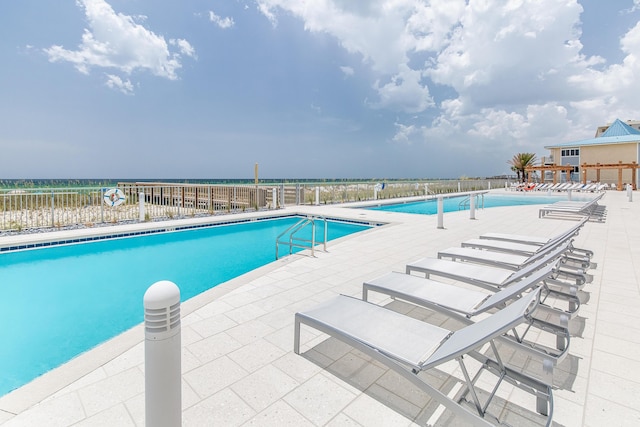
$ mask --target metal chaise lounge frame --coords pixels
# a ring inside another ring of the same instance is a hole
[[[576,225],[565,231],[555,236],[550,238],[535,236],[504,233],[494,233],[496,232],[485,233],[479,236],[480,239],[503,241],[515,243],[543,246],[557,239],[569,234],[576,235],[588,220],[586,217],[579,221]],[[572,246],[572,252],[580,256],[592,258],[593,254],[593,251]]]
[[[528,235],[523,235],[507,233],[498,233],[492,232],[484,233],[479,236],[479,239],[496,240],[529,244],[542,246],[550,241],[568,234],[576,235],[586,223],[588,219],[584,218],[568,229],[552,237],[544,237]],[[590,257],[594,254],[590,251],[588,251]]]
[[[405,271],[408,275],[414,272],[424,273],[427,279],[432,275],[444,277],[484,288],[493,291],[503,288],[515,283],[539,269],[550,263],[556,263],[558,255],[552,252],[532,263],[516,271],[466,262],[458,262],[434,258],[423,258],[407,264]],[[568,283],[558,277],[560,273],[556,271],[553,277],[546,279],[546,283],[553,294],[563,298],[568,295],[575,296],[578,290],[582,288],[588,279],[584,276],[574,275],[575,283]]]
[[[525,267],[547,256],[555,257],[560,261],[557,272],[567,276],[573,279],[577,277],[586,279],[586,269],[591,265],[588,259],[577,261],[569,255],[570,247],[568,242],[564,243],[555,247],[549,247],[534,254],[529,256],[513,253],[480,249],[469,247],[452,247],[438,252],[438,258],[456,260],[481,264],[515,271]],[[572,265],[578,261],[578,267]]]
[[[572,240],[579,230],[573,228],[541,244],[522,243],[504,240],[493,240],[484,238],[470,239],[461,243],[461,248],[449,248],[439,252],[438,257],[456,259],[481,263],[498,267],[517,270],[546,256],[550,253],[555,253],[563,258],[562,267],[557,271],[572,279],[579,281],[588,281],[593,278],[586,274],[586,269],[596,266],[590,262],[591,251],[575,248]],[[505,255],[494,254],[490,252],[500,252]],[[489,252],[483,254],[483,250]]]
[[[599,212],[598,208],[602,207],[596,203],[603,197],[604,193],[600,193],[598,196],[586,202],[566,201],[559,202],[543,207],[539,209],[539,219],[551,213],[585,216],[590,219],[592,216],[596,216],[600,222],[604,216],[604,212]]]
[[[573,246],[573,239],[577,235],[587,219],[583,218],[577,225],[549,239],[544,240],[530,236],[511,235],[495,233],[489,233],[479,236],[481,238],[469,239],[461,243],[461,247],[467,247],[512,253],[522,255],[531,256],[545,250],[562,244],[568,242],[570,246],[568,256],[574,260],[583,263],[587,266],[593,253],[588,250],[577,248]]]
[[[578,312],[579,300],[573,310],[565,311],[544,304],[550,292],[543,281],[553,273],[554,264],[549,264],[524,279],[493,294],[397,272],[392,272],[363,283],[362,299],[367,302],[369,292],[375,292],[441,313],[453,318],[466,325],[473,323],[473,317],[505,306],[529,291],[533,289],[541,288],[540,304],[532,315],[532,321],[525,330],[519,333],[516,329],[500,338],[508,345],[513,345],[542,360],[545,374],[552,375],[552,367],[563,361],[569,346],[570,338],[568,323]],[[556,336],[556,348],[553,349],[524,340],[531,327],[546,331]],[[550,322],[541,318],[546,314],[558,318],[558,322]]]
[[[493,425],[491,421],[494,417],[486,411],[503,381],[513,385],[536,397],[536,412],[546,416],[547,426],[551,424],[553,413],[552,389],[550,385],[508,367],[502,362],[494,339],[518,325],[529,320],[531,311],[539,301],[539,291],[536,290],[480,321],[453,332],[448,330],[355,298],[340,295],[312,309],[295,314],[294,335],[294,352],[300,355],[300,332],[302,323],[343,342],[384,365],[409,381],[466,422],[475,425]],[[466,386],[452,399],[417,375],[422,371],[428,371],[452,360],[458,361],[465,380],[457,378]],[[484,403],[480,401],[476,388],[476,382],[484,371],[497,375],[497,383]],[[472,378],[464,362],[463,356],[469,356],[479,361],[481,365],[477,373]],[[480,353],[477,349],[489,343],[495,358]],[[475,412],[459,403],[470,396]]]

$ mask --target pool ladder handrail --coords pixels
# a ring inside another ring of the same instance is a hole
[[[470,209],[470,198],[472,197],[481,198],[481,204],[476,203],[476,208],[483,209],[484,207],[484,193],[480,194],[470,194],[465,198],[463,200],[459,202],[458,206],[458,210],[463,210]]]
[[[322,221],[324,225],[323,247],[323,251],[326,252],[327,237],[328,231],[328,223],[326,218],[321,216],[307,216],[288,228],[277,237],[276,242],[276,260],[279,260],[279,244],[287,244],[289,247],[289,255],[293,254],[293,248],[296,247],[300,248],[311,249],[311,256],[315,256],[315,251],[316,243],[316,238],[315,221],[318,220]],[[312,227],[312,235],[311,240],[295,237],[295,234],[310,224]],[[289,235],[288,240],[281,240],[284,235]]]

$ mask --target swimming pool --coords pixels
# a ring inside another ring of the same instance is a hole
[[[0,253],[0,311],[7,326],[0,329],[0,396],[16,388],[143,321],[142,301],[145,290],[157,280],[171,280],[180,287],[182,302],[219,284],[271,262],[275,260],[275,242],[278,235],[300,220],[296,215],[281,218],[238,223],[174,232],[168,232],[11,252]],[[329,221],[328,241],[371,227],[366,224]]]
[[[476,208],[482,207],[482,202],[484,208],[524,205],[541,204],[550,204],[562,200],[567,200],[567,195],[565,194],[555,196],[541,195],[517,195],[488,193],[483,196],[484,202],[481,197],[476,197]],[[430,215],[437,213],[437,199],[431,199],[397,204],[382,204],[378,206],[369,207],[366,209],[417,214]],[[469,210],[469,203],[461,207],[461,203],[468,197],[464,196],[457,196],[453,197],[445,197],[443,201],[443,212],[452,212],[466,209]],[[577,197],[573,196],[572,200],[587,200],[590,198],[585,196]]]

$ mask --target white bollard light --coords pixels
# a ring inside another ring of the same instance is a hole
[[[148,288],[144,296],[145,338],[145,426],[150,427],[169,427],[180,426],[182,422],[181,377],[181,337],[180,314],[180,289],[171,281],[158,281]]]
[[[320,204],[320,188],[321,187],[317,186],[315,188],[315,204],[316,206]]]
[[[140,222],[145,221],[145,197],[143,192],[139,192],[139,218]]]
[[[443,224],[443,196],[438,196],[437,199],[437,228],[440,229],[444,229]]]
[[[627,191],[628,201],[631,202],[632,202],[633,194],[633,189],[631,184],[627,184]]]
[[[274,188],[272,188],[272,205],[273,203],[272,209],[277,209],[277,190],[274,186]]]
[[[568,189],[570,190],[567,190],[568,198],[569,201],[573,200],[572,199],[572,190]]]
[[[472,195],[470,197],[470,219],[475,220],[475,197],[476,196]]]

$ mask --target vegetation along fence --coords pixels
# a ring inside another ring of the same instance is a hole
[[[404,181],[383,182],[297,183],[261,183],[257,185],[184,184],[122,182],[109,188],[84,187],[5,189],[0,189],[0,231],[21,231],[33,229],[53,229],[72,226],[87,227],[103,224],[140,221],[140,201],[144,202],[144,221],[202,216],[250,211],[276,209],[286,206],[309,204],[331,204],[427,195],[480,190],[505,187],[506,179],[490,180]]]

